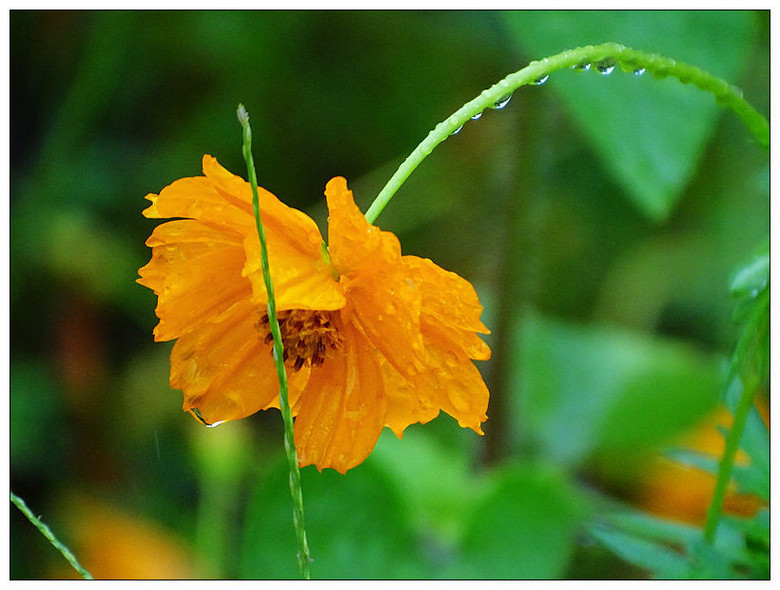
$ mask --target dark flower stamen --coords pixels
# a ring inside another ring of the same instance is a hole
[[[283,358],[285,363],[292,371],[296,372],[305,366],[316,367],[320,366],[331,356],[332,352],[339,349],[341,345],[341,338],[336,327],[336,322],[332,321],[339,312],[302,310],[285,310],[279,312],[277,317],[284,347]],[[274,341],[269,328],[269,319],[267,313],[262,315],[257,325],[258,332],[264,335],[264,344],[270,344]]]

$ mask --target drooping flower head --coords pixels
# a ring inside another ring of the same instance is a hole
[[[488,360],[491,351],[477,333],[490,333],[480,321],[482,308],[471,283],[425,259],[402,254],[397,236],[368,223],[355,204],[345,179],[336,177],[325,186],[329,218],[327,249],[315,222],[300,211],[287,206],[270,193],[259,187],[259,203],[267,240],[269,261],[289,383],[289,401],[295,421],[294,439],[301,466],[333,467],[342,473],[364,461],[373,448],[383,427],[390,427],[399,438],[408,424],[431,421],[442,410],[480,434],[490,394],[472,360]],[[170,385],[184,393],[184,409],[209,425],[240,418],[280,405],[267,310],[267,296],[260,265],[260,251],[249,183],[222,168],[212,156],[203,157],[203,176],[180,179],[148,198],[152,204],[142,213],[148,218],[177,218],[159,225],[145,243],[152,248],[152,260],[140,269],[138,282],[157,294],[155,341],[177,340],[171,354]]]

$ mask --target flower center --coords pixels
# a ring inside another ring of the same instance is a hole
[[[302,310],[295,310],[279,311],[277,316],[284,348],[283,357],[284,363],[294,371],[298,371],[306,364],[312,367],[321,366],[341,345],[341,337],[338,332],[335,319],[339,312]],[[273,337],[270,329],[268,316],[266,312],[261,318],[258,325],[259,332],[266,334],[264,340],[266,344],[272,343]]]

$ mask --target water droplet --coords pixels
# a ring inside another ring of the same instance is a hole
[[[394,304],[390,303],[385,307],[385,312],[389,315],[393,315],[397,313],[397,308]]]
[[[607,58],[597,63],[596,67],[598,71],[601,75],[610,75],[614,69],[616,64],[615,60],[612,58]]]
[[[646,70],[644,69],[646,68],[638,68],[633,71],[633,74],[637,76],[640,76],[644,74]]]
[[[477,120],[481,117],[483,113],[481,112],[478,113],[472,117],[470,118],[473,120]]]
[[[510,100],[512,96],[511,92],[510,94],[504,96],[497,100],[492,107],[492,108],[497,109],[502,109],[507,105]]]
[[[450,133],[452,134],[450,135],[454,135],[459,133],[463,127],[463,125],[462,125],[456,129]]]
[[[207,422],[203,417],[200,411],[196,408],[191,408],[190,412],[196,419],[206,426],[212,428],[224,423],[226,421],[219,421],[212,423]]]
[[[587,62],[589,63],[582,63],[572,66],[572,68],[576,71],[587,71],[591,68],[591,63]]]
[[[533,85],[543,85],[549,78],[549,74],[548,74],[536,79],[533,81]]]

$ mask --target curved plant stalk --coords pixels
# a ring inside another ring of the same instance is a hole
[[[242,152],[247,165],[249,181],[252,190],[253,208],[261,249],[261,263],[268,299],[267,307],[270,327],[273,338],[273,351],[280,389],[280,408],[284,423],[284,443],[290,475],[290,486],[293,503],[293,521],[299,548],[297,558],[302,577],[306,579],[310,579],[310,556],[305,528],[302,489],[296,449],[294,443],[294,428],[291,410],[288,399],[288,382],[283,360],[283,345],[277,318],[273,286],[270,275],[266,239],[259,208],[258,186],[256,173],[251,150],[251,129],[249,123],[249,116],[244,106],[239,104],[237,114],[243,129],[243,141]]]
[[[691,84],[712,94],[718,103],[733,110],[743,121],[762,146],[769,148],[769,125],[767,119],[756,111],[742,96],[741,90],[698,68],[660,55],[641,52],[615,43],[606,43],[601,45],[581,47],[533,62],[519,71],[511,74],[464,105],[457,111],[434,128],[401,165],[378,195],[364,216],[372,223],[413,171],[431,152],[439,144],[470,120],[489,108],[495,108],[505,102],[517,88],[525,85],[542,83],[551,73],[562,69],[593,64],[607,68],[617,66],[628,71],[646,71],[659,78],[670,76]]]
[[[65,558],[74,569],[85,579],[93,579],[93,576],[84,568],[80,564],[71,551],[55,537],[50,528],[32,513],[24,501],[12,492],[10,492],[10,499],[27,518],[41,533]]]

